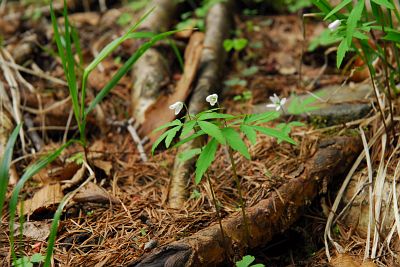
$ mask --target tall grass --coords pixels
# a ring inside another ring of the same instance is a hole
[[[56,16],[53,7],[53,1],[50,2],[50,12],[52,24],[54,32],[54,37],[58,52],[67,82],[69,91],[72,101],[72,108],[78,127],[80,135],[78,139],[70,140],[55,151],[28,167],[15,187],[12,193],[9,206],[10,214],[10,244],[13,263],[18,259],[15,251],[14,230],[15,220],[18,203],[19,195],[25,184],[30,178],[58,157],[64,149],[75,143],[79,144],[86,150],[86,119],[89,114],[108,94],[117,84],[122,77],[126,74],[142,55],[159,41],[165,39],[178,31],[173,31],[157,34],[146,32],[134,32],[153,10],[151,10],[146,13],[120,37],[108,44],[99,54],[83,71],[82,79],[79,84],[77,72],[82,71],[83,62],[82,64],[81,47],[76,30],[71,26],[68,18],[66,1],[64,0],[64,7],[63,11],[64,23],[63,31],[58,25]],[[95,97],[87,107],[86,105],[87,100],[86,95],[88,78],[91,72],[123,42],[130,38],[148,38],[149,40],[143,44],[137,49]],[[0,216],[4,201],[8,182],[8,172],[13,152],[13,148],[21,125],[19,125],[13,132],[8,142],[4,155],[0,164]],[[50,266],[57,230],[58,224],[63,208],[68,200],[67,195],[61,202],[54,216],[48,243],[47,251],[44,266]],[[73,46],[77,52],[80,59],[79,64],[75,64]]]

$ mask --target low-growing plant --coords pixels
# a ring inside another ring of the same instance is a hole
[[[175,111],[175,115],[179,114],[184,107],[186,109],[185,122],[178,119],[163,125],[156,129],[155,132],[165,130],[155,142],[152,147],[152,154],[163,141],[166,148],[175,148],[200,137],[205,141],[202,147],[188,150],[181,153],[178,157],[182,160],[188,160],[197,156],[194,182],[198,185],[205,176],[211,190],[213,203],[216,211],[223,240],[224,240],[224,233],[221,221],[220,208],[215,197],[215,192],[213,188],[208,170],[215,159],[217,150],[219,146],[226,147],[228,152],[231,166],[232,174],[239,196],[239,205],[243,217],[246,242],[250,242],[250,234],[249,227],[246,215],[246,203],[243,196],[240,179],[237,173],[236,163],[234,159],[234,151],[239,153],[248,160],[252,159],[247,145],[242,136],[245,136],[252,145],[256,144],[257,134],[263,134],[292,144],[296,144],[294,140],[288,136],[288,131],[284,126],[279,129],[267,127],[263,125],[280,117],[279,108],[274,111],[267,112],[259,114],[247,114],[233,115],[224,113],[224,109],[218,105],[218,94],[211,94],[205,100],[213,107],[217,107],[192,115],[183,102],[177,102],[169,107]],[[283,105],[285,101],[278,98],[278,100],[274,99],[275,103],[271,103],[277,107]],[[172,145],[173,139],[177,136],[180,131],[180,141]]]
[[[254,262],[255,258],[256,257],[249,255],[245,255],[247,256],[243,256],[242,260],[236,262],[236,267],[263,267],[266,265],[262,264],[251,264]]]
[[[79,55],[80,47],[79,40],[72,27],[69,22],[66,1],[64,1],[64,8],[63,12],[64,22],[64,27],[62,30],[58,25],[54,10],[52,1],[50,1],[50,12],[52,24],[54,32],[54,37],[58,52],[68,85],[69,93],[71,97],[74,116],[79,129],[79,138],[70,140],[55,151],[39,160],[28,167],[14,188],[11,197],[9,205],[10,211],[10,242],[12,261],[17,263],[18,259],[15,251],[14,242],[14,227],[19,195],[25,183],[34,175],[57,158],[64,150],[72,144],[78,144],[82,146],[84,150],[85,160],[87,160],[86,122],[88,114],[103,100],[142,55],[157,42],[166,38],[178,31],[169,31],[164,33],[156,34],[148,32],[134,32],[153,10],[145,13],[139,21],[129,28],[127,32],[107,45],[92,62],[82,69],[82,75],[80,79],[80,64],[75,62],[73,48]],[[87,98],[86,94],[88,78],[91,72],[123,42],[130,38],[144,38],[149,39],[141,45],[121,67],[104,87],[87,106]],[[7,187],[9,174],[8,173],[14,144],[21,126],[20,124],[13,132],[7,145],[6,150],[0,164],[1,187],[0,190],[0,202],[2,206],[4,202],[5,191]],[[50,266],[51,259],[59,220],[63,209],[70,197],[68,193],[61,202],[54,216],[48,241],[47,251],[44,266]],[[80,80],[80,87],[78,85]]]

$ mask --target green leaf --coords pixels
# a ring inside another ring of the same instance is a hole
[[[182,131],[180,137],[182,138],[186,137],[190,132],[191,134],[191,132],[196,124],[196,121],[194,120],[190,120],[192,121],[187,121],[183,126]]]
[[[207,134],[204,131],[200,130],[186,138],[183,139],[174,145],[172,148],[175,148],[180,146],[198,137]]]
[[[343,39],[339,45],[338,47],[337,54],[337,68],[341,68],[340,67],[342,63],[346,53],[349,49],[349,47],[347,43],[346,39]]]
[[[234,130],[234,129],[230,127],[222,128],[222,132],[228,144],[233,150],[237,151],[243,155],[246,159],[250,160],[251,158],[246,145],[242,139],[239,133]]]
[[[349,48],[351,45],[353,34],[357,26],[357,24],[361,17],[364,8],[365,2],[365,0],[359,0],[355,5],[350,14],[347,20],[346,37],[346,48]],[[339,55],[339,50],[338,53]]]
[[[11,161],[13,153],[13,149],[20,130],[22,126],[20,123],[13,131],[8,141],[4,150],[3,157],[1,158],[0,165],[0,218],[2,218],[2,212],[5,198],[7,190],[9,179],[9,173]],[[1,226],[1,222],[0,220],[0,224]]]
[[[233,41],[230,39],[226,39],[225,41],[224,39],[223,46],[226,52],[228,52],[233,49],[234,45]]]
[[[243,257],[241,261],[236,262],[236,267],[249,267],[251,263],[255,260],[255,257],[250,255],[247,255]]]
[[[165,142],[166,148],[170,148],[169,147],[172,141],[176,134],[182,127],[180,124],[179,126],[177,126],[167,131],[168,133],[167,138],[166,136]]]
[[[182,122],[178,119],[173,120],[175,121],[169,122],[153,130],[153,132],[157,132],[163,129],[173,126],[182,125]]]
[[[353,1],[351,0],[345,0],[343,1],[333,9],[325,16],[324,20],[326,20],[334,14],[335,14],[347,5]]]
[[[196,148],[192,149],[186,150],[182,152],[178,155],[178,159],[182,162],[186,161],[200,154],[201,153],[201,149],[199,148]]]
[[[396,32],[393,31],[389,32],[382,38],[385,40],[396,42],[400,42],[400,32]]]
[[[246,124],[255,123],[263,123],[271,121],[276,119],[280,117],[280,113],[275,111],[271,111],[267,112],[258,114],[252,114],[248,116],[245,118],[245,122]]]
[[[264,127],[258,126],[250,126],[253,128],[261,133],[262,133],[271,137],[277,138],[292,144],[296,145],[296,142],[291,138],[285,134],[278,130]]]
[[[256,144],[256,140],[257,136],[256,131],[251,127],[247,125],[243,124],[240,126],[240,130],[245,134],[248,139],[253,145]]]
[[[210,136],[215,138],[218,142],[224,145],[226,144],[225,139],[219,127],[214,124],[207,121],[198,121],[198,124],[202,130]]]
[[[163,140],[168,136],[169,132],[170,131],[168,131],[164,132],[161,136],[160,135],[157,139],[153,144],[152,147],[151,151],[153,155],[155,150]]]
[[[30,259],[31,262],[34,263],[38,263],[43,262],[45,258],[42,254],[38,253],[36,253],[32,255]]]
[[[196,163],[195,178],[195,184],[199,184],[204,174],[212,163],[215,158],[215,154],[218,146],[218,141],[214,138],[212,138],[209,143],[205,146],[200,155]]]
[[[374,2],[379,5],[383,6],[389,9],[394,9],[395,7],[394,8],[393,4],[386,0],[372,0],[372,2]]]
[[[237,51],[241,51],[242,50],[247,46],[248,42],[248,40],[244,38],[240,38],[238,39],[234,39],[233,42],[234,49]]]
[[[198,118],[199,122],[200,121],[211,119],[225,119],[229,120],[230,119],[234,119],[235,117],[235,116],[228,114],[226,114],[213,112],[211,113],[207,113],[201,114]]]

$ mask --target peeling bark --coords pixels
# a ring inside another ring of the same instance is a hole
[[[196,114],[208,108],[208,104],[204,99],[209,95],[215,93],[220,93],[221,89],[220,85],[222,78],[224,61],[225,63],[226,53],[223,47],[223,42],[229,35],[232,25],[233,1],[226,1],[214,5],[209,11],[206,20],[206,30],[203,50],[197,80],[194,91],[188,106],[190,114]],[[189,182],[190,175],[193,169],[194,161],[190,160],[183,163],[176,158],[173,169],[169,194],[169,206],[172,208],[182,208],[187,196],[187,186]],[[178,154],[184,151],[195,148],[200,147],[201,143],[198,139],[179,148]]]
[[[160,52],[155,48],[150,48],[134,65],[132,69],[132,74],[134,82],[132,95],[133,115],[137,122],[141,124],[145,121],[145,112],[150,105],[154,104],[162,89],[168,84],[170,75],[168,62]],[[156,32],[162,32],[168,30],[169,27],[176,12],[177,1],[165,0],[155,0],[148,6],[152,7],[156,7],[153,11],[140,26],[140,30]]]
[[[317,151],[305,164],[303,172],[297,177],[293,178],[270,194],[268,198],[261,201],[256,205],[247,209],[247,213],[251,240],[250,247],[253,248],[265,245],[273,236],[286,230],[300,217],[305,206],[309,205],[318,194],[323,184],[344,173],[351,165],[353,160],[362,148],[360,140],[354,137],[336,137],[321,142]],[[164,266],[219,266],[227,262],[219,228],[218,224],[214,224],[188,237],[165,245],[144,256],[131,266],[137,267]],[[228,247],[239,256],[243,255],[246,249],[245,235],[243,219],[239,211],[222,222]]]

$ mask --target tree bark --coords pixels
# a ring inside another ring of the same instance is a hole
[[[164,56],[155,48],[150,48],[134,65],[132,69],[132,74],[134,83],[132,96],[133,112],[133,116],[138,123],[141,124],[145,121],[145,113],[148,107],[155,103],[155,102],[163,88],[168,84],[170,76],[169,67],[168,63]],[[141,25],[139,30],[155,32],[163,32],[169,29],[175,14],[176,13],[177,1],[167,0],[154,0],[148,7],[156,7]]]
[[[309,205],[318,194],[322,186],[334,178],[344,173],[362,148],[360,140],[355,137],[336,137],[320,142],[317,152],[305,163],[302,173],[298,177],[292,178],[286,183],[270,194],[268,198],[261,201],[256,205],[247,209],[248,220],[251,239],[250,248],[262,246],[271,240],[273,236],[286,230],[300,217],[305,206]],[[162,246],[138,260],[131,266],[141,267],[172,266],[176,267],[185,266],[219,266],[229,261],[226,257],[220,231],[218,224],[214,224],[188,237]],[[245,235],[243,219],[239,211],[222,221],[228,247],[239,256],[243,255],[246,249]]]

